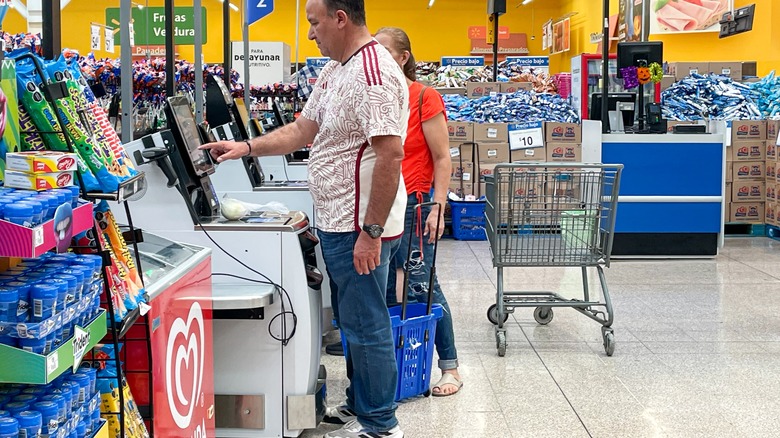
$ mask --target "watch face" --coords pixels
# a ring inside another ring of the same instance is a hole
[[[382,227],[376,224],[371,224],[373,225],[366,225],[362,228],[373,238],[377,238],[382,236],[383,231],[384,231]]]

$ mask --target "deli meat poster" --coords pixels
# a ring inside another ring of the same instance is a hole
[[[649,0],[650,24],[650,34],[686,33],[691,32],[719,32],[719,22],[722,15],[728,8],[728,0]]]

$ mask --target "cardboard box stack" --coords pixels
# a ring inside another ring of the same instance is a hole
[[[478,169],[479,178],[477,190],[480,196],[485,195],[485,176],[493,174],[495,166],[500,163],[506,163],[510,162],[508,125],[499,123],[474,124],[474,141],[476,145],[475,161]]]
[[[474,124],[469,122],[448,122],[450,153],[452,164],[452,169],[451,178],[449,186],[450,191],[462,198],[468,195],[476,195],[474,187],[476,176],[474,162]]]
[[[771,120],[766,122],[766,140],[765,145],[766,171],[766,202],[765,223],[776,226],[780,226],[780,220],[778,217],[778,207],[780,199],[777,195],[777,190],[780,185],[780,179],[778,179],[778,172],[780,169],[777,150],[778,136],[780,133],[780,120]]]
[[[767,156],[767,121],[748,120],[732,121],[732,134],[731,145],[727,150],[727,171],[726,180],[727,222],[735,222],[761,224],[765,222],[766,215],[768,184],[772,184],[770,191],[775,194],[774,177],[770,179],[769,175],[775,173],[775,161]],[[768,207],[774,212],[774,202]],[[774,148],[771,153],[775,155]]]

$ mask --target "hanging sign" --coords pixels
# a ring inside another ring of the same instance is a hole
[[[307,57],[306,60],[306,65],[311,67],[318,68],[324,68],[327,63],[332,59],[328,57]]]
[[[272,13],[274,9],[274,0],[246,0],[246,5],[247,15],[246,13],[247,24],[251,25],[252,24]]]
[[[458,57],[441,57],[441,66],[466,67],[477,67],[485,65],[485,61],[484,57],[480,56],[462,56]]]
[[[543,71],[549,73],[550,64],[549,57],[545,56],[507,56],[506,61],[520,66],[534,69],[536,71]]]
[[[114,29],[112,28],[106,27],[104,28],[105,36],[105,51],[106,51],[110,53],[114,53]]]
[[[129,37],[130,45],[131,47],[135,46],[135,33],[133,23],[129,23]]]
[[[165,45],[166,31],[165,27],[166,19],[164,7],[147,7],[140,9],[134,7],[131,12],[133,25],[138,27],[135,42],[139,45]],[[196,25],[194,19],[194,8],[190,6],[174,6],[174,36],[176,45],[194,45],[194,39]],[[120,8],[107,8],[105,12],[106,19],[105,24],[120,28]],[[208,43],[207,11],[205,7],[202,7],[201,23],[197,25],[201,30],[202,44]],[[115,45],[120,44],[118,32],[114,40]]]
[[[93,24],[91,26],[91,41],[90,50],[95,51],[101,49],[101,26]]]

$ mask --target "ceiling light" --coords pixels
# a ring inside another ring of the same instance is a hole
[[[428,7],[429,9],[434,5],[435,1],[436,0],[430,0],[428,4]]]
[[[532,2],[534,0],[523,0],[522,5],[526,5]]]

